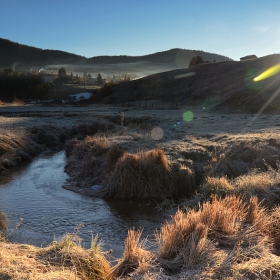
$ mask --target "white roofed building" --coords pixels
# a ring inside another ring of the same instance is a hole
[[[84,93],[79,93],[68,95],[68,100],[71,102],[76,102],[81,100],[88,99],[92,97],[92,93],[88,92],[82,92]]]

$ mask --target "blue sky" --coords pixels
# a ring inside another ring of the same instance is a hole
[[[237,60],[242,56],[253,54],[261,56],[280,52],[280,0],[269,0],[265,1],[257,0],[144,0],[140,1],[132,0],[99,0],[67,0],[2,0],[0,8],[0,37],[16,42],[44,49],[53,49],[66,51],[88,57],[103,55],[142,55],[177,48],[200,50],[224,55]]]

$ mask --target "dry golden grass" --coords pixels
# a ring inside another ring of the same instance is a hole
[[[221,247],[234,248],[239,244],[244,244],[241,246],[256,246],[267,232],[267,229],[271,222],[269,216],[263,208],[259,206],[257,198],[253,198],[248,202],[243,202],[241,198],[236,196],[227,196],[223,199],[213,196],[211,200],[204,203],[196,210],[187,209],[185,213],[179,209],[171,221],[162,226],[161,230],[157,237],[159,245],[159,258],[163,259],[164,266],[176,271],[185,266],[189,266],[199,262],[204,259],[204,256],[216,250],[216,247]]]
[[[128,274],[132,272],[136,269],[145,270],[151,267],[154,261],[154,254],[146,250],[145,246],[147,241],[147,239],[140,240],[142,232],[142,230],[134,231],[136,230],[129,230],[128,235],[125,241],[125,247],[124,252],[122,258],[120,258],[118,262],[112,269],[111,275],[115,278],[116,277],[121,277]]]
[[[66,164],[65,170],[72,175],[76,179],[82,178],[87,179],[87,183],[90,185],[99,179],[99,182],[106,171],[104,165],[104,158],[110,147],[110,145],[106,137],[98,136],[87,136],[84,140],[80,141],[74,139],[67,141],[66,146],[66,152],[68,155],[67,166]],[[102,159],[101,156],[104,156]]]
[[[39,248],[28,245],[22,245],[0,242],[0,279],[14,279],[19,280],[28,279],[32,280],[47,279],[68,280],[73,279],[77,280],[100,279],[110,279],[110,265],[101,251],[99,247],[92,248],[87,251],[80,246],[79,239],[72,235],[66,235],[60,242],[56,242],[45,248]]]
[[[124,153],[122,157],[117,161],[114,170],[109,174],[105,185],[108,191],[108,197],[133,198],[156,197],[170,195],[171,193],[170,187],[171,185],[171,169],[169,163],[162,150],[151,150],[153,151],[144,152],[137,154]]]
[[[13,131],[1,130],[0,139],[0,171],[4,170],[16,165],[18,163],[30,160],[33,156],[38,154],[42,150],[32,139],[31,135],[24,129],[18,129],[17,131]]]
[[[207,177],[205,183],[201,187],[201,191],[204,197],[208,197],[214,194],[224,196],[227,194],[234,194],[241,195],[249,199],[250,197],[254,196],[258,196],[260,200],[264,199],[266,204],[274,204],[279,203],[280,199],[279,195],[280,193],[279,187],[280,181],[280,176],[279,169],[275,170],[270,167],[269,166],[267,171],[263,172],[257,169],[253,169],[246,174],[242,175],[231,180],[225,177],[218,178],[214,177]]]
[[[276,207],[270,211],[260,205],[257,197],[253,197],[247,202],[236,196],[227,196],[223,199],[213,195],[212,199],[200,205],[197,210],[192,209],[180,210],[173,216],[171,221],[164,224],[157,235],[157,239],[159,247],[158,252],[154,255],[157,265],[147,271],[140,271],[139,267],[133,272],[129,273],[129,279],[167,279],[171,280],[180,279],[265,279],[279,279],[280,275],[279,254],[275,254],[279,249],[280,223],[280,208]]]
[[[144,152],[140,152],[136,154],[128,153],[115,144],[110,144],[107,138],[98,136],[88,137],[79,141],[75,139],[66,142],[67,163],[65,170],[74,177],[74,179],[89,187],[95,184],[102,184],[104,188],[101,195],[106,197],[131,198],[160,197],[182,195],[189,195],[194,189],[195,182],[193,171],[189,168],[185,166],[177,164],[171,164],[162,150],[158,149]]]
[[[216,147],[212,155],[212,159],[209,167],[208,168],[208,176],[216,175],[217,176],[227,176],[230,178],[234,178],[243,174],[246,174],[249,170],[257,168],[266,171],[268,167],[277,168],[277,164],[280,159],[279,148],[279,139],[276,137],[271,139],[271,134],[264,134],[262,135],[256,135],[246,134],[241,136],[239,135],[228,135],[222,140],[214,138],[214,141],[218,140],[220,144],[220,147]]]

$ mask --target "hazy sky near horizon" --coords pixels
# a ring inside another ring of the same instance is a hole
[[[2,0],[0,8],[0,37],[19,43],[44,49],[50,49],[61,50],[87,57],[103,55],[128,55],[135,56],[149,54],[174,48],[198,50],[220,54],[236,60],[245,55],[254,54],[261,56],[280,52],[280,0],[270,0],[266,1],[256,0],[153,0],[132,1],[122,0],[117,1],[111,0],[104,1],[88,0],[50,0],[46,1],[38,0]]]

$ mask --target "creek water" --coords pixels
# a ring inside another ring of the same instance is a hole
[[[113,249],[113,256],[120,257],[123,251],[124,243],[129,228],[144,228],[143,232],[143,236],[152,235],[156,229],[160,227],[163,218],[162,213],[156,211],[156,202],[152,200],[139,201],[107,200],[83,196],[61,188],[69,176],[64,172],[65,160],[65,156],[64,152],[59,152],[52,155],[44,154],[35,159],[28,165],[17,170],[10,175],[1,175],[0,182],[0,210],[7,214],[9,228],[7,233],[8,239],[14,242],[32,244],[38,246],[45,246],[54,240],[59,240],[64,234],[76,232],[82,239],[82,245],[86,248],[90,247],[92,236],[98,235],[102,241],[104,250]]]

